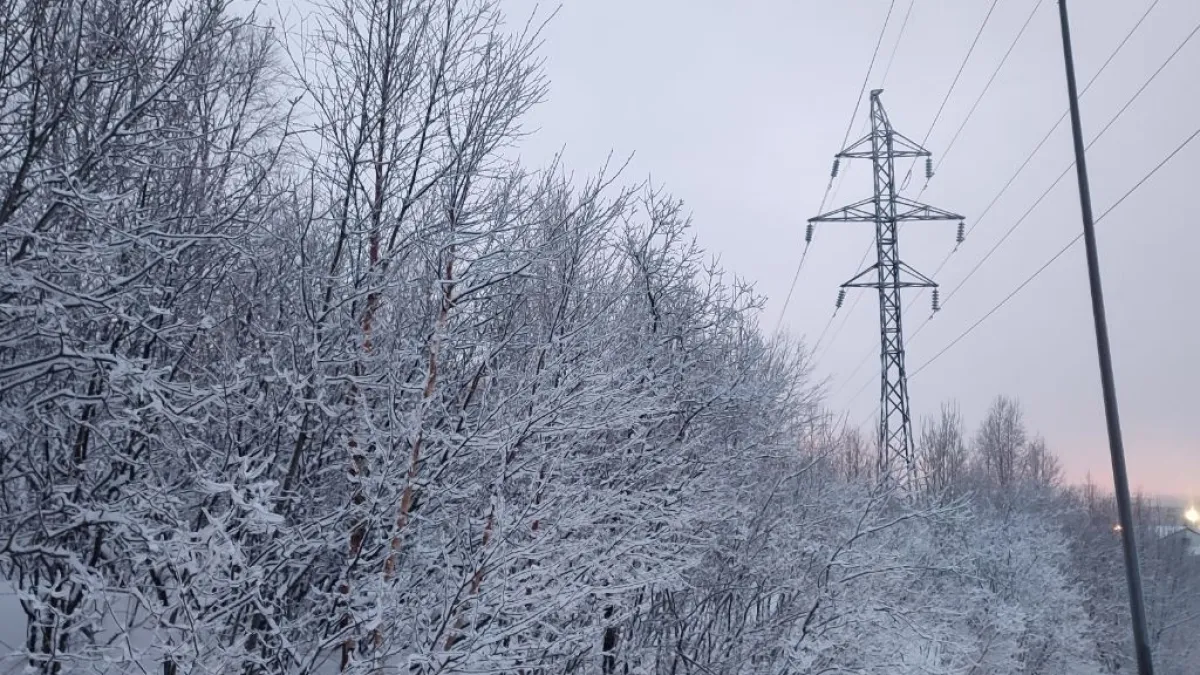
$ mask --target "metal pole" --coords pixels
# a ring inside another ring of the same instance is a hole
[[[1134,642],[1139,675],[1154,675],[1146,621],[1142,586],[1122,439],[1100,275],[1094,225],[1080,116],[1066,0],[1059,0],[1059,5],[1070,108],[1090,289],[1113,474],[1130,604]]]

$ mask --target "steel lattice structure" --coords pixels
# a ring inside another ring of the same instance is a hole
[[[894,160],[905,158],[929,158],[931,153],[892,128],[880,98],[881,88],[870,92],[871,132],[836,154],[835,170],[840,159],[870,159],[873,167],[874,196],[811,218],[808,222],[871,222],[875,224],[877,258],[875,263],[842,284],[842,288],[874,288],[878,290],[881,340],[881,381],[879,435],[879,467],[881,475],[907,482],[914,475],[913,437],[906,375],[902,317],[901,290],[907,288],[937,288],[937,284],[902,261],[899,254],[898,239],[899,223],[907,221],[962,220],[962,216],[899,196]]]

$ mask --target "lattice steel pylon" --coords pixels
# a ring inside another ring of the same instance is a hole
[[[881,384],[879,432],[879,468],[881,476],[906,484],[914,479],[916,472],[905,362],[902,316],[901,290],[908,288],[934,288],[934,312],[937,308],[937,283],[901,261],[898,248],[899,223],[906,221],[963,220],[963,216],[900,197],[896,180],[895,159],[926,157],[926,173],[931,175],[931,153],[915,142],[892,129],[880,98],[881,88],[870,92],[871,132],[835,155],[834,175],[841,159],[870,159],[873,167],[874,196],[814,217],[807,222],[870,222],[875,224],[877,260],[843,284],[842,288],[876,288],[879,298],[881,345]]]

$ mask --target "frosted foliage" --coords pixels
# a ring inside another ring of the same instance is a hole
[[[1101,512],[1058,487],[1052,453],[1011,424],[964,444],[960,417],[930,425],[921,490],[895,495],[876,485],[869,439],[829,421],[802,345],[758,329],[761,298],[695,246],[682,203],[604,167],[588,180],[508,160],[528,110],[544,97],[536,25],[505,24],[497,3],[480,0],[329,0],[294,25],[225,0],[11,0],[0,4],[0,653],[0,672],[75,674],[581,673],[586,675],[872,673],[937,675],[1129,672],[1110,533],[1075,526]],[[1156,604],[1165,673],[1194,673],[1195,603]],[[1151,592],[1196,587],[1176,563],[1154,566]]]

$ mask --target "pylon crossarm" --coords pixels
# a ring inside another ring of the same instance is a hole
[[[936,287],[936,284],[913,280],[900,281],[894,284],[887,284],[886,288],[925,288]],[[858,282],[851,281],[841,285],[845,288],[879,288],[880,284],[876,281],[866,282]]]
[[[909,199],[897,196],[894,201],[896,208],[896,221],[921,221],[944,220],[963,220],[964,216],[935,207],[934,207]]]
[[[874,222],[876,218],[874,198],[868,198],[809,219],[809,223],[824,222]]]
[[[895,283],[887,282],[882,285],[888,288],[937,288],[938,284],[925,275],[919,272],[906,263],[897,260],[898,275]],[[880,283],[877,276],[877,270],[881,266],[877,263],[869,266],[841,285],[842,288],[880,288]]]
[[[919,144],[900,133],[892,130],[891,135],[893,147],[892,153],[894,158],[907,157],[931,157],[932,153],[925,149]]]
[[[849,280],[841,285],[842,288],[873,288],[877,286],[877,271],[879,264],[877,263],[868,267],[857,274]]]
[[[892,158],[929,157],[933,154],[917,143],[896,131],[889,132],[892,145]],[[835,156],[839,158],[852,159],[872,159],[874,155],[872,134],[868,134],[852,144]]]
[[[901,279],[899,285],[908,288],[914,287],[935,288],[938,286],[933,280],[914,269],[906,263],[900,261],[898,264],[902,275],[907,274],[912,279]]]
[[[867,134],[847,147],[835,156],[839,158],[871,158],[872,134]]]

